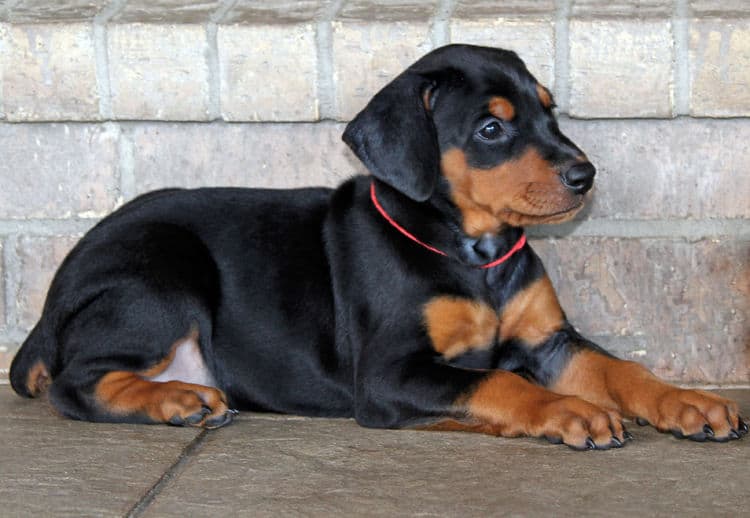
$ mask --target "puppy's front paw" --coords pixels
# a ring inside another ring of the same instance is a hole
[[[670,387],[670,389],[655,400],[650,415],[639,416],[638,423],[643,424],[649,423],[662,432],[671,432],[675,437],[701,441],[708,440],[722,442],[738,439],[748,433],[748,425],[740,418],[738,405],[733,401],[705,391],[685,389]]]
[[[566,396],[543,405],[536,419],[536,435],[541,435],[551,442],[556,443],[563,443],[576,450],[603,449],[616,448],[620,447],[630,438],[630,434],[623,428],[621,415],[617,412],[604,409],[573,396]]]

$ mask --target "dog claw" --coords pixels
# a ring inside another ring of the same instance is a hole
[[[237,413],[237,411],[227,410],[225,413],[207,420],[203,423],[203,427],[208,429],[212,429],[219,428],[228,424],[232,422],[233,418]]]
[[[748,425],[741,419],[739,419],[739,431],[741,435],[744,435],[748,433]]]
[[[714,431],[710,425],[706,424],[703,428],[703,432],[707,435],[705,436],[711,437],[715,436],[715,435]]]
[[[639,417],[637,417],[635,421],[639,426],[646,426],[650,424],[649,421],[643,418]]]
[[[623,430],[623,436],[626,442],[634,439],[634,436],[629,431],[625,430]]]

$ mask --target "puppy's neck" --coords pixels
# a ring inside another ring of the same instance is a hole
[[[461,224],[460,212],[445,196],[437,193],[425,202],[417,202],[381,182],[371,185],[372,203],[380,214],[396,230],[423,247],[472,267],[481,267],[498,260],[518,249],[524,234],[523,229],[519,227],[504,226],[496,233],[486,233],[478,237],[466,235]]]

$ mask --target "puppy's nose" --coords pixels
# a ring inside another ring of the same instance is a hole
[[[561,175],[563,184],[576,194],[580,195],[584,194],[592,187],[594,178],[596,171],[594,166],[589,162],[575,164]]]

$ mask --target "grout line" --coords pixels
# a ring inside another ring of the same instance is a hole
[[[451,32],[450,23],[453,12],[457,5],[458,0],[440,0],[437,7],[435,15],[430,25],[430,38],[433,48],[437,48],[451,43]]]
[[[221,118],[221,73],[219,60],[218,41],[218,25],[211,21],[206,24],[206,38],[207,46],[205,54],[206,63],[208,70],[208,102],[207,113],[209,122]]]
[[[319,120],[334,119],[336,114],[335,83],[334,78],[333,49],[333,36],[332,23],[344,4],[344,0],[334,0],[325,10],[317,21],[315,29],[317,70],[316,79],[316,89],[317,115]]]
[[[169,483],[181,473],[188,462],[194,456],[202,449],[209,431],[204,428],[182,451],[177,459],[147,491],[143,496],[125,515],[128,518],[136,518],[142,516],[143,514]]]
[[[77,218],[73,219],[40,219],[18,220],[0,220],[0,235],[25,235],[43,237],[50,236],[76,235],[85,233],[98,222],[100,218]]]
[[[11,327],[11,302],[12,300],[10,288],[11,281],[10,268],[10,264],[14,254],[11,254],[10,249],[10,242],[12,238],[9,236],[4,238],[0,238],[0,243],[2,246],[0,256],[0,269],[3,273],[2,283],[3,289],[0,295],[3,299],[4,305],[4,315],[3,315],[6,329]]]
[[[117,203],[116,209],[123,203],[133,198],[136,193],[134,167],[134,145],[131,133],[127,131],[122,127],[118,127],[119,131],[118,152],[118,170],[120,178],[120,198]]]
[[[530,237],[593,237],[630,239],[635,238],[653,238],[682,239],[691,241],[728,236],[738,240],[750,240],[750,226],[747,218],[666,219],[643,220],[635,219],[611,219],[597,218],[552,225],[541,225],[527,228]],[[84,234],[102,218],[74,218],[65,219],[0,220],[0,236],[26,235],[35,236],[55,236]],[[124,133],[120,147],[122,175],[122,196],[127,199],[135,196],[135,188],[133,176],[133,144],[130,136]]]
[[[691,88],[689,64],[689,7],[688,0],[675,0],[674,13],[672,20],[672,26],[674,42],[674,83],[673,87],[674,103],[674,115],[689,115],[690,109],[690,92]]]
[[[18,263],[17,252],[20,238],[18,234],[8,235],[4,242],[3,252],[5,291],[5,326],[8,331],[6,334],[15,334],[12,332],[17,330],[19,318],[16,303],[17,298],[19,291],[19,283],[22,276]]]
[[[716,239],[726,236],[736,241],[750,240],[750,226],[747,219],[712,219],[692,220],[688,219],[660,220],[618,220],[594,219],[564,223],[556,225],[541,225],[528,229],[528,235],[535,238],[552,237],[558,238],[573,237],[591,237],[633,239],[656,239],[660,238],[696,241],[712,238]]]
[[[105,120],[109,120],[113,118],[112,98],[109,64],[108,45],[108,30],[107,25],[111,19],[122,11],[126,5],[126,0],[114,0],[100,11],[94,18],[93,28],[94,34],[95,72],[97,87],[97,91],[99,98],[99,114],[101,119]]]
[[[222,115],[221,110],[221,69],[219,57],[218,38],[218,26],[225,19],[227,15],[235,6],[239,0],[222,0],[220,4],[210,16],[206,26],[206,38],[207,42],[206,55],[206,62],[208,69],[209,96],[208,103],[208,117],[209,121],[221,120]]]
[[[226,16],[235,6],[239,0],[222,0],[220,4],[216,9],[211,15],[209,19],[209,23],[220,24],[224,20]]]
[[[569,67],[570,45],[569,33],[571,6],[571,0],[558,0],[555,25],[554,86],[555,100],[561,113],[568,113],[570,108],[569,104],[570,100]]]

